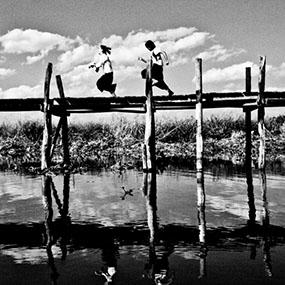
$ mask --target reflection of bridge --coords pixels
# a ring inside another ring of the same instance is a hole
[[[95,224],[81,223],[72,222],[69,229],[69,244],[74,248],[100,248],[106,240],[110,239],[110,236],[119,241],[121,245],[149,245],[150,232],[147,225],[138,224],[107,227]],[[207,235],[207,246],[217,246],[222,249],[226,249],[234,246],[237,250],[252,244],[259,246],[261,241],[266,237],[270,239],[270,246],[281,245],[285,245],[285,228],[272,225],[265,231],[262,225],[257,224],[253,225],[247,225],[235,228],[207,228],[206,237]],[[7,224],[0,224],[0,244],[17,246],[21,247],[25,246],[35,247],[43,245],[43,235],[46,231],[44,223],[15,224],[11,223]],[[163,243],[170,242],[174,245],[182,244],[197,246],[199,245],[199,230],[196,225],[191,226],[183,225],[169,225],[161,225],[158,232],[158,242]],[[60,235],[56,231],[56,220],[55,223],[55,236]]]

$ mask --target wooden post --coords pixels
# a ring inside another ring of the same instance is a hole
[[[202,102],[202,59],[198,58],[197,57],[195,67],[196,89],[196,160],[197,182],[197,195],[198,207],[205,203],[204,183],[203,166],[203,144],[202,125],[203,121]]]
[[[245,113],[246,132],[246,165],[247,171],[251,171],[251,110],[246,108]],[[246,69],[246,94],[250,94],[251,92],[251,69],[252,68],[248,67]]]
[[[46,74],[44,88],[44,99],[43,110],[42,110],[44,114],[44,129],[42,145],[41,156],[41,168],[42,170],[50,167],[50,156],[51,142],[52,120],[50,110],[50,106],[51,104],[49,99],[50,85],[51,78],[52,72],[52,63],[49,63],[46,70]]]
[[[249,225],[253,225],[255,224],[256,212],[254,198],[254,190],[253,186],[252,169],[252,163],[251,152],[252,148],[251,135],[251,114],[252,110],[248,107],[246,110],[245,108],[246,140],[246,160],[245,164],[246,168],[247,188],[248,199],[249,211],[249,222],[248,220]],[[251,68],[247,66],[246,71],[246,76],[245,89],[247,95],[250,95],[251,91]]]
[[[63,146],[64,162],[65,165],[70,165],[69,145],[68,142],[68,125],[66,112],[64,110],[64,112],[61,117],[62,129],[62,142]],[[59,92],[60,98],[61,98],[63,102],[62,104],[63,106],[66,105],[64,102],[65,97],[64,92],[62,81],[60,75],[57,75],[56,78],[57,85]]]
[[[246,90],[246,94],[250,95],[251,91],[251,67],[246,67],[246,83],[245,81],[246,88],[245,88]]]
[[[154,109],[152,95],[152,80],[151,73],[152,61],[150,60],[147,70],[146,83],[146,100],[145,129],[145,138],[144,143],[145,147],[143,149],[143,160],[145,160],[144,164],[146,168],[145,171],[150,172],[154,172],[156,171],[156,167],[155,144],[155,128],[154,113]]]
[[[265,169],[265,128],[264,124],[265,106],[265,99],[264,95],[265,85],[265,75],[266,57],[261,56],[260,59],[259,66],[259,70],[258,87],[259,91],[257,100],[258,110],[258,128],[260,139],[259,154],[259,158],[258,165],[259,169]]]
[[[50,157],[52,159],[54,152],[57,140],[59,136],[62,125],[62,118],[60,118],[60,119],[57,126],[55,134],[53,140],[51,148]]]
[[[198,213],[199,235],[199,240],[201,245],[200,252],[200,273],[199,278],[201,278],[206,274],[206,270],[205,263],[207,254],[206,239],[206,232],[205,209],[205,201],[206,199],[204,185],[203,159],[203,121],[202,98],[202,58],[196,58],[195,70],[196,88],[196,164],[197,186],[197,203]]]

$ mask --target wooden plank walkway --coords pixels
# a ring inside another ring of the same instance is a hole
[[[59,98],[54,98],[50,99],[51,107],[51,113],[55,115],[59,115],[63,112],[72,113],[105,112],[130,112],[145,113],[145,108],[146,96],[127,96],[125,97],[87,97],[83,98],[67,97],[63,99]],[[248,93],[242,92],[232,92],[230,93],[203,93],[203,109],[220,108],[244,108],[257,109],[257,104],[258,92],[252,92]],[[190,94],[186,95],[160,96],[153,96],[154,105],[156,110],[167,110],[190,109],[195,109],[196,103],[196,94]],[[42,111],[44,99],[42,98],[28,98],[24,99],[0,99],[0,112]],[[265,107],[285,107],[285,92],[263,92],[266,99]]]

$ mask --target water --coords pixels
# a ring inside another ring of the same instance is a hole
[[[283,284],[285,279],[285,198],[284,187],[285,177],[278,173],[266,173],[266,184],[262,183],[258,173],[253,173],[252,188],[248,186],[244,173],[225,172],[226,169],[216,168],[204,173],[206,202],[197,208],[197,192],[196,175],[193,171],[169,170],[157,175],[157,181],[151,184],[152,177],[132,170],[121,174],[110,172],[100,172],[51,177],[46,179],[46,184],[52,187],[42,188],[42,176],[18,175],[4,172],[0,173],[0,284],[107,284],[100,270],[116,271],[112,284]],[[158,282],[159,276],[163,281]]]

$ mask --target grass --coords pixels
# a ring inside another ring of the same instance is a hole
[[[141,167],[141,144],[144,138],[144,122],[136,121],[130,121],[123,117],[114,123],[101,122],[80,124],[69,124],[69,138],[71,162],[74,167],[119,167]],[[2,169],[17,169],[34,165],[40,166],[40,154],[43,129],[43,123],[36,121],[27,121],[14,124],[4,123],[0,124],[0,158]],[[209,161],[230,161],[234,163],[243,164],[245,159],[245,122],[243,117],[236,118],[212,116],[204,121],[203,127],[204,145],[204,158]],[[187,119],[180,119],[158,120],[156,124],[157,156],[158,165],[178,164],[178,165],[195,163],[196,120],[192,117]],[[285,116],[279,116],[265,119],[266,133],[266,161],[282,161],[285,157]],[[252,154],[253,162],[256,163],[258,156],[259,137],[256,122],[252,122]],[[53,159],[54,164],[62,164],[62,149],[59,141]]]

